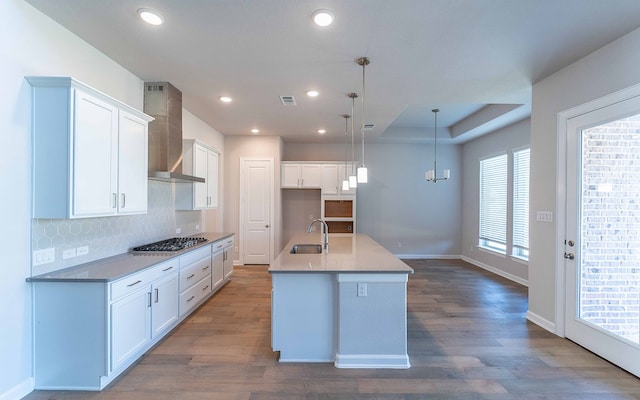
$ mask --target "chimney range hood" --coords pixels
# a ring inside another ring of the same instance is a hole
[[[167,82],[145,82],[144,103],[144,112],[156,119],[149,124],[148,145],[148,179],[169,182],[205,182],[204,178],[182,174],[182,92]]]

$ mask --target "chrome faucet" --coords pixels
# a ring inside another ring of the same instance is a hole
[[[312,227],[315,222],[321,222],[324,226],[324,249],[328,251],[328,226],[326,222],[322,219],[314,219],[310,224],[307,230],[307,234],[312,232]]]

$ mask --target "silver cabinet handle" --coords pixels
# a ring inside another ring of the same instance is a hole
[[[127,287],[132,287],[142,282],[143,281],[139,280],[135,282],[127,285]]]
[[[170,270],[174,267],[172,266],[171,266],[167,268],[162,270],[162,272],[165,272]]]
[[[194,274],[192,274],[186,278],[187,280],[192,278],[196,275]]]
[[[202,290],[203,291],[207,290],[209,287],[209,285],[205,286]]]
[[[127,194],[123,193],[121,195],[121,208],[125,208],[126,204],[126,195]]]
[[[196,296],[191,296],[190,298],[185,301],[189,302],[192,301],[195,297]]]
[[[112,208],[117,208],[117,193],[112,193]]]
[[[207,271],[205,270],[209,269],[210,266],[208,265],[204,267],[203,266],[202,271]]]
[[[151,292],[148,292],[148,307],[151,307]]]
[[[159,289],[157,288],[155,288],[155,303],[158,303],[159,301]]]

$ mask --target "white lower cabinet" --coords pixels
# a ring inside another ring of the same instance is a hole
[[[127,289],[133,288],[134,292],[123,297],[114,299],[111,305],[111,344],[110,371],[116,370],[127,363],[132,357],[146,349],[148,345],[177,323],[178,319],[178,266],[176,260],[172,260],[136,274],[131,275],[111,284],[112,288],[111,294],[119,294],[120,287]]]
[[[223,259],[223,271],[224,279],[229,280],[233,273],[233,257],[232,259],[234,241],[233,237],[226,240],[224,244]]]
[[[33,280],[34,318],[34,369],[35,389],[46,390],[101,390],[111,382],[204,302],[227,281],[233,270],[230,254],[233,247],[233,236],[208,244],[166,261],[111,281],[85,279],[81,277],[69,280]]]
[[[207,298],[212,291],[211,268],[212,263],[211,252],[211,245],[208,245],[185,255],[180,257],[180,293],[179,300],[180,315],[181,317],[192,311]]]
[[[224,258],[225,256],[223,248],[224,244],[222,242],[214,246],[212,257],[212,279],[213,287],[216,288],[224,283]]]

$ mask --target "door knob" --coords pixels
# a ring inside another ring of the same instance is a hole
[[[565,259],[573,260],[575,257],[573,253],[566,253],[565,251],[564,256]]]
[[[270,226],[269,225],[265,225],[265,228],[269,228]]]
[[[575,244],[573,240],[568,240],[567,243],[570,247],[573,247]]]

